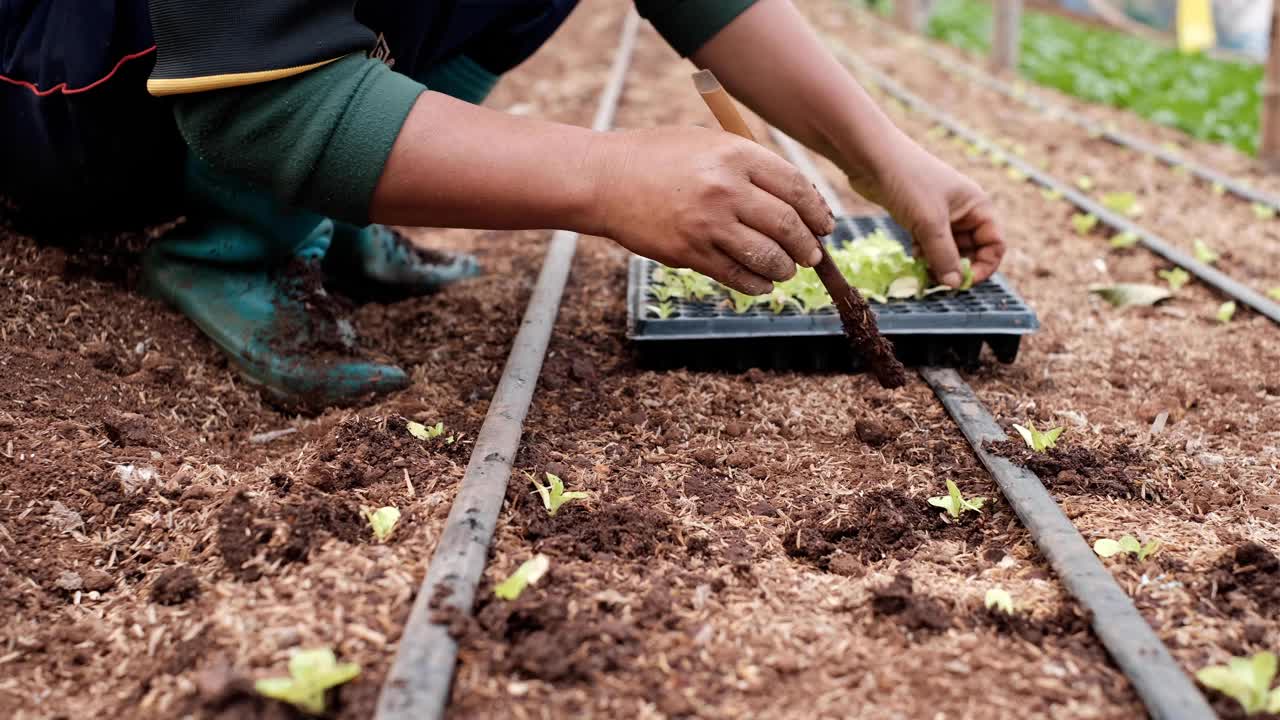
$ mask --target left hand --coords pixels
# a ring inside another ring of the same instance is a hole
[[[874,176],[866,173],[850,173],[850,182],[854,189],[869,200],[882,206],[910,233],[920,247],[934,277],[947,286],[959,287],[963,280],[960,257],[970,257],[975,285],[989,278],[997,269],[1005,253],[1006,247],[988,196],[978,185],[909,139],[903,138]]]

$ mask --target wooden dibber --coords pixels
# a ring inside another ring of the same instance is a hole
[[[882,387],[895,389],[906,384],[906,370],[894,353],[893,346],[879,331],[873,314],[867,302],[846,280],[835,264],[824,244],[818,240],[823,259],[814,268],[823,285],[832,298],[841,319],[844,332],[855,350],[864,357]],[[724,130],[755,142],[755,138],[739,112],[732,98],[723,88],[710,70],[703,69],[693,74],[696,88]]]

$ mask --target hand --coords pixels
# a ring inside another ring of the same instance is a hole
[[[771,292],[773,281],[782,281],[794,276],[797,264],[812,267],[822,259],[817,237],[834,231],[834,219],[825,202],[804,175],[783,159],[755,143],[721,131],[698,128],[664,128],[602,135],[596,179],[596,202],[592,233],[609,237],[634,252],[672,267],[691,268],[739,291],[756,295]]]
[[[856,191],[885,208],[910,233],[920,247],[934,277],[947,286],[958,287],[962,284],[961,256],[971,258],[975,285],[989,278],[997,269],[1005,253],[1005,244],[988,197],[977,184],[905,137],[902,145],[887,155],[887,160],[874,179],[866,174],[850,173],[850,181]]]

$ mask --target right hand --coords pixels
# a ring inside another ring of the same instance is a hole
[[[693,269],[739,291],[757,296],[773,291],[772,281],[782,281],[794,276],[797,264],[811,268],[822,258],[817,237],[834,231],[834,218],[824,200],[801,172],[776,154],[752,142],[725,132],[694,127],[628,131],[602,136],[604,162],[597,177],[594,233],[608,237],[634,252],[672,267]]]

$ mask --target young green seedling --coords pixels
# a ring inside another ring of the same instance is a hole
[[[445,430],[443,422],[438,422],[433,426],[429,426],[413,421],[407,421],[406,426],[410,434],[416,438],[423,440],[431,440],[441,436]]]
[[[648,292],[660,303],[669,303],[672,298],[680,296],[683,292],[683,286],[673,286],[662,284],[664,285],[651,285]]]
[[[384,506],[374,510],[362,507],[362,512],[369,523],[376,540],[381,543],[385,543],[389,538],[397,525],[401,517],[401,512],[395,506]]]
[[[1226,187],[1220,183],[1214,182],[1211,187],[1212,193],[1216,196],[1221,196],[1225,195],[1226,191]]]
[[[645,306],[646,310],[660,319],[669,319],[673,314],[676,308],[669,302],[662,302],[656,305],[650,304]]]
[[[1136,555],[1139,562],[1144,561],[1159,550],[1163,544],[1158,540],[1152,540],[1143,545],[1132,534],[1126,534],[1117,541],[1109,538],[1102,538],[1095,541],[1093,548],[1096,554],[1104,558],[1109,558],[1119,554],[1129,554]]]
[[[322,715],[325,711],[325,694],[328,689],[344,684],[360,675],[360,666],[354,663],[338,663],[334,652],[327,648],[296,651],[288,662],[289,677],[266,678],[257,681],[254,686],[256,692],[262,696],[286,702],[311,715]]]
[[[1077,187],[1086,192],[1090,191],[1094,188],[1095,184],[1092,178],[1086,175],[1083,175],[1078,177],[1076,181]]]
[[[1089,292],[1098,295],[1115,307],[1120,308],[1135,306],[1150,306],[1173,297],[1172,292],[1165,288],[1147,284],[1135,283],[1118,283],[1111,285],[1094,285],[1089,287]]]
[[[729,298],[735,314],[743,314],[749,311],[756,304],[758,300],[756,296],[749,295],[727,287]]]
[[[1169,270],[1158,270],[1157,275],[1166,281],[1171,291],[1176,293],[1190,281],[1191,275],[1181,267],[1176,267]]]
[[[537,554],[532,558],[522,563],[512,575],[494,587],[494,593],[498,598],[509,601],[517,599],[523,592],[528,585],[535,584],[543,577],[549,568],[550,562],[548,556],[541,554]]]
[[[1126,249],[1131,248],[1137,245],[1139,241],[1139,236],[1131,231],[1125,231],[1113,236],[1110,240],[1110,247],[1117,249]]]
[[[1087,214],[1077,213],[1072,216],[1071,220],[1072,226],[1077,234],[1084,236],[1090,233],[1098,225],[1098,218],[1091,214]]]
[[[1272,288],[1268,290],[1266,294],[1270,299],[1280,302],[1280,286]]]
[[[1009,592],[999,587],[992,587],[985,593],[984,600],[984,606],[988,609],[995,609],[1008,615],[1013,615],[1015,611],[1013,600]]]
[[[1274,654],[1264,651],[1250,657],[1234,657],[1229,659],[1227,665],[1209,666],[1202,669],[1195,674],[1196,679],[1205,686],[1216,690],[1236,700],[1248,716],[1263,712],[1280,714],[1280,688],[1270,688],[1277,671],[1277,660]]]
[[[1221,256],[1201,239],[1195,239],[1193,245],[1193,253],[1196,259],[1201,262],[1212,266]]]
[[[975,497],[967,499],[963,497],[957,485],[951,480],[946,480],[948,495],[928,498],[927,502],[931,505],[946,510],[951,517],[959,518],[964,511],[980,512],[986,498],[982,497]]]
[[[1232,320],[1237,308],[1235,301],[1228,301],[1221,304],[1218,308],[1215,315],[1218,322],[1224,324],[1228,323]]]
[[[1132,192],[1115,192],[1102,195],[1102,199],[1104,206],[1111,210],[1125,215],[1129,217],[1137,217],[1141,215],[1143,211],[1142,205],[1138,204],[1136,194]]]
[[[1012,426],[1019,433],[1028,447],[1035,452],[1043,452],[1050,448],[1054,448],[1059,437],[1064,431],[1064,427],[1056,427],[1043,432],[1035,429],[1034,424],[1029,422],[1027,427],[1016,424]]]
[[[1044,188],[1040,190],[1042,197],[1045,201],[1055,202],[1062,199],[1063,196],[1061,192],[1055,189],[1048,188]]]
[[[585,499],[591,496],[588,492],[580,491],[574,491],[566,492],[561,478],[551,472],[545,473],[549,485],[543,487],[531,474],[529,477],[549,514],[553,517],[562,505],[577,499]]]
[[[1023,182],[1027,180],[1027,175],[1019,169],[1011,167],[1006,170],[1006,174],[1009,179],[1015,182]]]
[[[1277,213],[1274,207],[1260,203],[1255,203],[1251,206],[1256,218],[1260,220],[1270,220],[1275,219]]]

